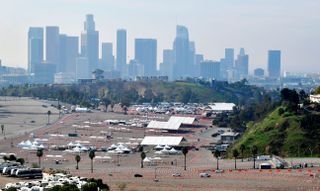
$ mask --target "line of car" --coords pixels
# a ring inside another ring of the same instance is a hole
[[[20,178],[42,178],[43,176],[42,169],[38,168],[28,168],[18,163],[4,163],[0,164],[0,173],[5,176],[8,176]]]

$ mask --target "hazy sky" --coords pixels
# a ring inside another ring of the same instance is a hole
[[[79,35],[83,29],[83,22],[87,13],[95,14],[96,27],[100,32],[100,41],[116,42],[116,29],[121,28],[127,29],[128,39],[128,55],[129,59],[133,58],[134,37],[154,38],[158,39],[158,62],[162,62],[162,49],[171,48],[175,35],[175,28],[177,24],[188,26],[190,39],[196,41],[196,49],[198,53],[203,53],[206,59],[217,60],[224,56],[224,47],[234,47],[237,55],[240,47],[244,47],[250,58],[250,71],[257,67],[267,68],[267,49],[282,49],[282,69],[297,72],[311,72],[320,71],[320,0],[0,0],[0,57],[5,65],[27,67],[27,33],[29,26],[40,26],[55,25],[60,26],[60,31],[69,35]]]

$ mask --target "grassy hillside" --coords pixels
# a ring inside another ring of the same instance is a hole
[[[251,153],[250,150],[254,144],[257,146],[260,154],[275,154],[283,156],[310,156],[311,154],[315,155],[319,155],[319,139],[318,135],[319,131],[319,125],[316,121],[320,118],[318,114],[298,114],[289,112],[285,112],[285,108],[281,106],[277,108],[262,120],[254,123],[250,122],[247,129],[239,141],[236,142],[233,148],[240,150],[240,145],[246,145],[245,154],[250,157]],[[308,118],[316,119],[314,120],[309,120]],[[232,152],[230,148],[229,155]]]

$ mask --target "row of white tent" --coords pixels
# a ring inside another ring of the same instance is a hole
[[[169,149],[170,148],[164,148],[161,150],[155,151],[155,154],[160,155],[177,155],[182,153],[182,152],[173,148]]]
[[[25,150],[32,150],[43,149],[47,147],[41,143],[37,141],[36,140],[32,142],[29,140],[25,141],[23,141],[18,144],[17,147]]]
[[[108,153],[115,154],[127,154],[132,152],[132,150],[123,144],[113,144],[109,147],[108,148]]]

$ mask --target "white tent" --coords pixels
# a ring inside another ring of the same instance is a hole
[[[149,145],[147,146],[154,145],[160,145],[175,146],[179,146],[183,140],[184,141],[186,140],[181,136],[177,137],[179,136],[147,136],[142,140],[141,145]]]
[[[149,162],[150,164],[151,161],[149,157],[146,157],[143,161],[143,162],[147,162],[148,163]]]
[[[181,153],[179,151],[173,148],[168,152],[171,154],[176,154]]]

